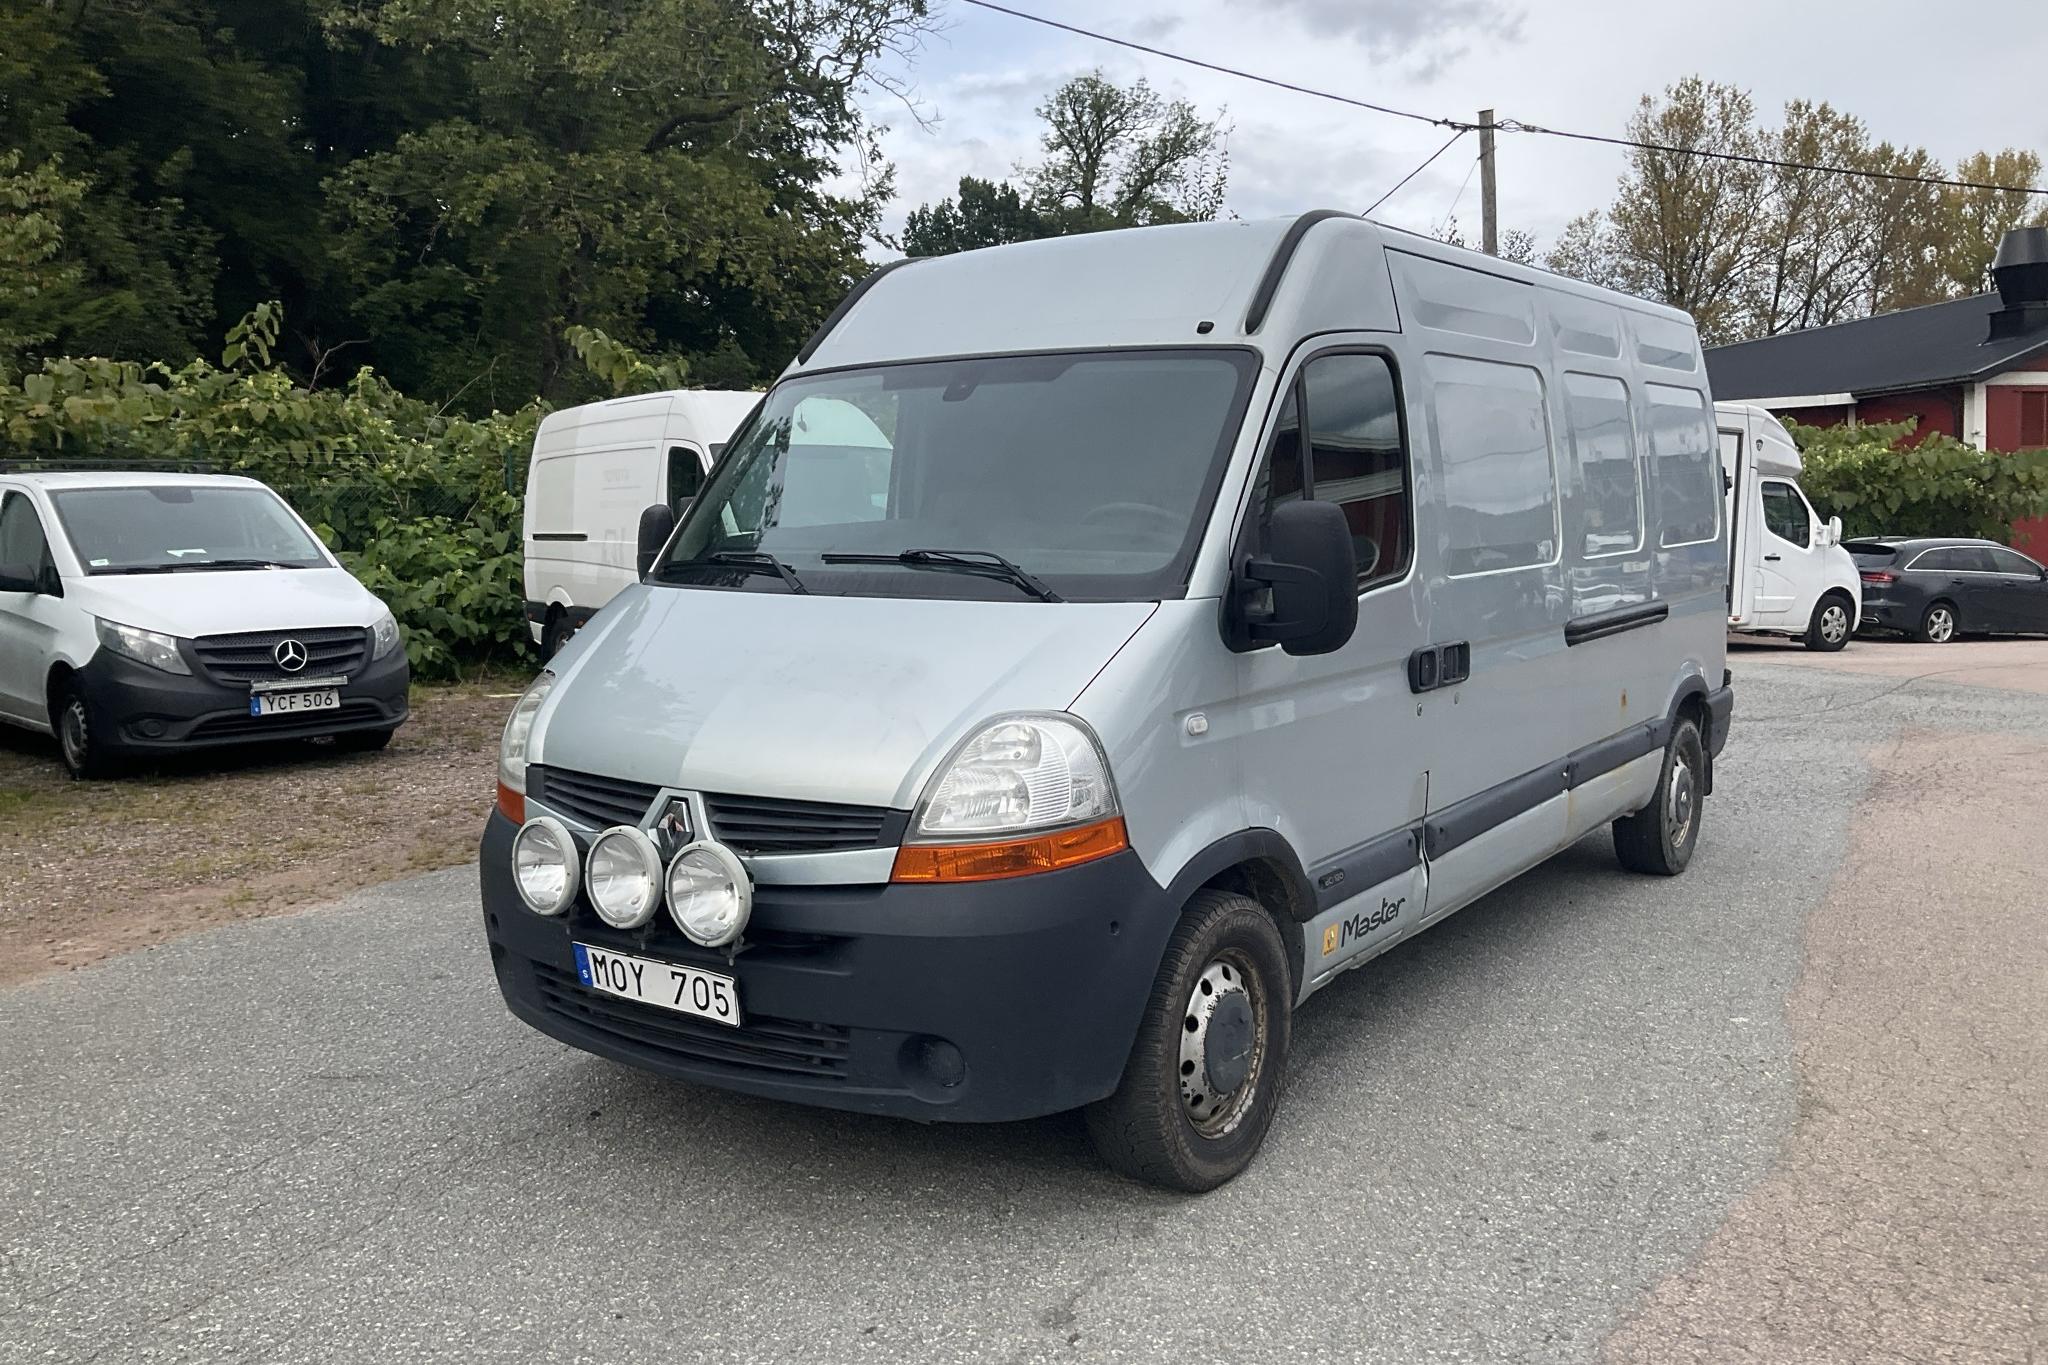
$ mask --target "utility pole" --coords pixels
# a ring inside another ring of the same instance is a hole
[[[1499,250],[1496,192],[1495,139],[1496,116],[1494,110],[1489,108],[1479,112],[1480,168],[1482,185],[1483,249],[1486,254],[1498,256]]]

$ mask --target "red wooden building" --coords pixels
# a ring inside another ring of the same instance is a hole
[[[1753,402],[1806,424],[1918,422],[1913,439],[1938,431],[1993,452],[2048,447],[2048,227],[2010,232],[2001,244],[1994,269],[1996,292],[1708,350],[1706,356],[1715,398]],[[2048,520],[2015,527],[2014,544],[2039,558],[2048,553]]]

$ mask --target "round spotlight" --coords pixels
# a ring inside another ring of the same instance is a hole
[[[544,916],[561,915],[574,900],[579,886],[579,868],[574,837],[560,820],[544,816],[527,821],[515,834],[510,852],[515,882],[522,899],[531,911]]]
[[[600,917],[613,928],[630,929],[648,922],[660,902],[662,877],[661,858],[651,838],[638,827],[619,825],[603,831],[592,844],[585,865],[585,880],[592,903]]]
[[[685,936],[704,947],[722,947],[735,941],[743,932],[751,911],[751,882],[740,858],[724,845],[710,841],[699,841],[681,849],[670,863],[666,875],[666,894],[670,915]]]

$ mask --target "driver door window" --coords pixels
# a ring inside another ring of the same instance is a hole
[[[1794,487],[1783,481],[1767,481],[1762,484],[1762,507],[1765,524],[1773,535],[1799,548],[1810,548],[1812,541],[1811,517],[1805,501]]]
[[[54,561],[39,517],[27,496],[9,489],[0,500],[0,565],[26,570],[40,581],[54,572]]]
[[[683,445],[673,445],[668,449],[667,490],[667,501],[671,511],[680,516],[688,503],[696,497],[702,486],[704,477],[700,457],[693,448]]]
[[[1404,577],[1412,561],[1414,541],[1408,465],[1396,378],[1387,359],[1372,353],[1334,353],[1316,357],[1305,366],[1284,401],[1276,439],[1260,484],[1261,521],[1279,503],[1304,496],[1336,504],[1342,509],[1353,537],[1360,593]]]

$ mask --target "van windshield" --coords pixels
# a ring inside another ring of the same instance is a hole
[[[653,576],[659,583],[760,591],[990,599],[1141,600],[1181,595],[1258,367],[1251,351],[1209,348],[1018,356],[907,363],[803,377],[779,385],[719,465]]]
[[[50,497],[74,551],[90,574],[123,574],[267,568],[315,568],[328,566],[321,549],[273,492],[261,487],[168,485],[75,489],[53,492]]]

